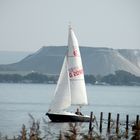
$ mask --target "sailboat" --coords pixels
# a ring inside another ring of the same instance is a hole
[[[84,74],[79,46],[78,41],[73,30],[71,26],[69,26],[68,37],[68,43],[66,55],[65,55],[62,67],[57,84],[54,97],[49,108],[49,110],[46,114],[50,119],[53,122],[86,122],[90,121],[90,117],[86,115],[84,115],[80,113],[74,113],[66,111],[71,105],[80,106],[87,105],[88,103],[86,89],[85,85]]]

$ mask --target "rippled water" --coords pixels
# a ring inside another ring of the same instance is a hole
[[[30,120],[30,118],[28,114],[31,114],[34,118],[40,120],[42,123],[42,119],[43,117],[46,121],[50,121],[49,120],[45,114],[52,99],[54,90],[56,85],[38,84],[0,84],[0,132],[5,135],[6,134],[11,135],[11,136],[19,134],[23,123],[24,124],[29,128]],[[120,117],[123,121],[125,118],[126,114],[129,114],[131,120],[135,119],[136,115],[140,113],[140,87],[122,86],[97,86],[87,85],[87,90],[89,102],[89,105],[86,106],[82,108],[82,112],[88,115],[89,115],[92,110],[95,115],[96,115],[97,119],[99,119],[100,112],[104,112],[104,118],[107,118],[108,111],[112,113],[112,117],[116,117],[116,113],[120,113]],[[54,126],[57,130],[57,126],[59,128],[58,124]]]

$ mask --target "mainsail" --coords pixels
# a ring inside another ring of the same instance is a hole
[[[76,37],[71,27],[69,27],[68,43],[68,47],[66,55],[64,59],[63,65],[61,71],[57,85],[55,92],[55,95],[50,107],[51,112],[52,111],[56,111],[63,110],[69,107],[71,104],[76,105],[84,105],[88,103],[87,101],[87,97],[85,85],[84,75],[83,68],[82,64],[80,51],[79,49],[79,45]]]
[[[79,45],[76,37],[74,33],[74,32],[70,26],[69,30],[68,45],[68,65],[69,73],[70,83],[71,99],[71,104],[76,104],[81,105],[88,104],[86,90],[85,86],[84,73],[82,64],[80,51],[79,49]]]

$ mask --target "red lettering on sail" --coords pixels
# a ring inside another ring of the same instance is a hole
[[[78,51],[75,49],[74,48],[73,54],[75,57],[78,56]]]
[[[83,74],[83,69],[70,69],[69,74],[70,78],[78,76]]]

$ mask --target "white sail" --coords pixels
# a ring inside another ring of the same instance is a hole
[[[70,89],[68,75],[67,56],[65,56],[65,57],[61,71],[57,85],[56,89],[55,90],[55,94],[54,98],[51,103],[49,110],[53,112],[56,111],[63,110],[70,106],[71,104],[71,100]]]
[[[87,96],[86,92],[84,76],[83,68],[81,58],[78,42],[74,33],[71,27],[69,29],[68,43],[68,47],[67,54],[65,57],[61,71],[57,85],[54,98],[50,106],[49,111],[54,112],[60,111],[65,109],[69,107],[71,104],[78,105],[83,105],[88,104],[87,100]]]
[[[71,104],[76,104],[81,105],[88,104],[86,90],[85,86],[84,73],[82,64],[80,51],[79,49],[79,45],[76,37],[71,27],[69,28],[68,45],[68,65],[70,81],[71,100]]]

